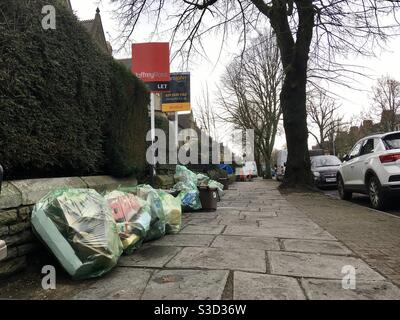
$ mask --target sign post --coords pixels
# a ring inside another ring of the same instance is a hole
[[[151,142],[152,158],[151,182],[152,186],[154,181],[153,179],[156,174],[155,151],[154,149],[155,139],[155,92],[169,92],[170,74],[170,60],[169,43],[161,42],[155,42],[153,43],[138,43],[132,45],[132,72],[138,77],[146,83],[150,92],[150,106],[151,128]]]

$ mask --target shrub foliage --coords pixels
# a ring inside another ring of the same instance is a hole
[[[147,107],[149,100],[144,84],[110,57],[103,54],[74,16],[55,0],[16,1],[12,0],[2,0],[0,4],[0,163],[5,169],[7,179],[33,177],[79,175],[110,173],[120,177],[142,172],[145,165],[146,134],[148,123]],[[43,30],[41,23],[43,6],[50,3],[56,7],[56,30]]]

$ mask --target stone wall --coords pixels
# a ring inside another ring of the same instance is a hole
[[[77,177],[23,180],[4,182],[2,188],[0,195],[0,240],[5,242],[7,253],[5,259],[0,261],[0,278],[6,277],[24,269],[28,265],[30,255],[35,253],[35,251],[43,249],[31,231],[30,216],[34,204],[49,192],[58,188],[66,187],[81,188],[93,188],[100,192],[114,189],[120,186],[132,186],[137,185],[136,179],[117,179],[107,176],[93,176],[91,177]],[[4,246],[0,246],[0,250],[4,253]]]

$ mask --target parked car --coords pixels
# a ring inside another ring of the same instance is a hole
[[[343,164],[340,166],[338,176],[338,189],[340,197],[345,200],[350,200],[353,192],[361,193],[369,195],[372,207],[376,209],[382,209],[386,206],[388,199],[396,196],[400,196],[400,131],[373,135],[364,138],[357,142],[349,154],[345,156]]]
[[[324,187],[337,186],[337,175],[341,161],[336,156],[330,155],[322,155],[320,156],[315,156],[311,157],[311,168],[314,178],[315,185],[318,187]]]
[[[285,175],[286,167],[286,163],[282,165],[277,168],[276,175],[276,180],[281,182],[282,181],[283,181]]]
[[[246,161],[243,167],[244,172],[248,175],[251,175],[252,177],[256,177],[258,176],[258,172],[256,162],[254,161]]]

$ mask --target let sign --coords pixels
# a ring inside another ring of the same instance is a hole
[[[162,93],[162,111],[165,112],[191,111],[190,90],[190,73],[186,72],[187,73],[171,73],[170,90],[168,93]]]
[[[138,43],[132,45],[132,72],[148,85],[149,91],[154,92],[169,92],[170,72],[170,65],[169,58],[170,60],[169,43],[159,42],[155,43]]]

